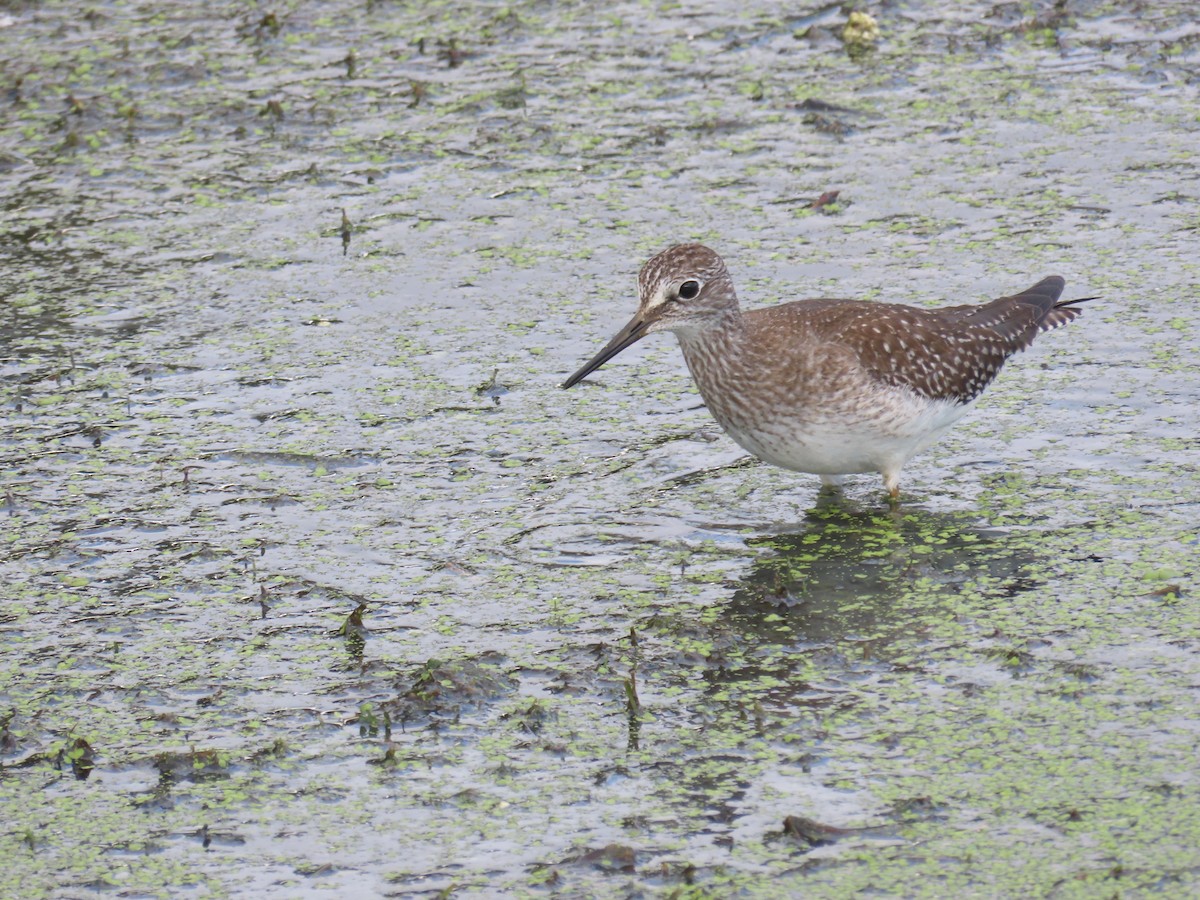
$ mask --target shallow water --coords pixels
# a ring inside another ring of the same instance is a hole
[[[874,9],[883,37],[872,51],[848,53],[838,6],[295,3],[270,9],[12,3],[0,16],[1,296],[3,598],[0,603],[1,894],[26,896],[793,895],[1011,896],[1188,895],[1200,888],[1195,692],[1200,680],[1197,259],[1200,32],[1187,3],[910,3]],[[875,478],[853,478],[842,500],[818,496],[816,479],[748,462],[703,411],[671,338],[647,340],[567,394],[556,387],[632,313],[640,261],[677,240],[704,240],[724,254],[747,305],[821,293],[930,304],[987,300],[1060,272],[1071,296],[1101,295],[1078,321],[1016,359],[950,437],[905,469],[905,506],[890,512]],[[834,207],[809,208],[827,190],[841,192]]]

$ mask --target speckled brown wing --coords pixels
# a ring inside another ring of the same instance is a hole
[[[900,305],[839,300],[802,301],[775,308],[780,315],[801,320],[805,329],[827,341],[849,347],[873,376],[890,385],[904,385],[926,398],[967,403],[979,396],[1013,354],[1028,347],[1039,333],[1072,321],[1081,311],[1057,302],[1064,285],[1062,278],[1051,276],[1024,292],[980,305],[968,305],[929,310]]]
[[[1037,334],[1054,329],[1071,321],[1082,312],[1071,305],[1094,298],[1084,298],[1060,303],[1058,299],[1066,283],[1060,276],[1049,276],[1020,294],[997,299],[985,304],[975,304],[947,307],[931,311],[945,321],[992,328],[1009,337],[1025,336],[1025,344],[1017,349],[1026,349]],[[1030,320],[1031,311],[1034,317],[1032,331]]]

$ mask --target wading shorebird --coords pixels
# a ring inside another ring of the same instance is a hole
[[[933,443],[969,409],[1011,356],[1029,347],[1037,335],[1073,321],[1081,312],[1075,305],[1095,298],[1058,301],[1065,281],[1051,275],[1021,293],[982,304],[931,309],[855,300],[811,299],[743,312],[724,261],[712,250],[696,243],[670,247],[646,262],[639,275],[639,311],[604,348],[562,384],[568,389],[646,334],[669,330],[676,334],[689,369],[710,412],[733,440],[759,459],[784,468],[819,475],[824,485],[837,486],[847,474],[879,472],[893,502],[899,498],[899,474],[907,460]]]

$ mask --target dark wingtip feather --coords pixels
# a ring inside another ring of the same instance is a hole
[[[1060,276],[1052,275],[1044,278],[1036,284],[1017,295],[1012,299],[1036,301],[1038,299],[1045,298],[1053,303],[1057,301],[1066,284],[1065,279]]]
[[[1063,308],[1073,306],[1074,304],[1078,304],[1095,300],[1102,299],[1100,296],[1093,296],[1089,297],[1079,298],[1061,301],[1055,304],[1055,308]]]

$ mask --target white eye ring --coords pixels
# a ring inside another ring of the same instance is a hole
[[[698,280],[690,279],[681,283],[678,288],[677,293],[678,298],[682,300],[690,300],[695,298],[700,292],[701,288],[701,284]]]

